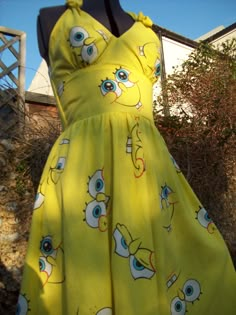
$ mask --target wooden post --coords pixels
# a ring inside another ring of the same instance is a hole
[[[26,48],[26,33],[24,32],[0,26],[0,43],[4,43],[0,47],[0,53],[7,49],[16,59],[14,63],[10,65],[5,65],[1,59],[0,62],[0,68],[3,72],[0,72],[0,79],[6,78],[10,79],[11,86],[6,79],[1,85],[1,89],[10,92],[7,94],[12,94],[13,101],[16,97],[17,103],[17,110],[20,128],[24,124],[25,116],[25,70]],[[19,41],[19,51],[14,48],[13,44],[17,43]],[[18,70],[17,78],[13,72],[16,68]],[[10,36],[9,40],[6,36]]]

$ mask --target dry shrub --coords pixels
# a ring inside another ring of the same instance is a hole
[[[194,51],[180,69],[175,69],[173,75],[169,76],[164,84],[163,91],[158,100],[159,105],[166,110],[167,105],[170,112],[169,116],[160,116],[154,109],[154,116],[156,124],[163,135],[171,152],[177,161],[191,185],[203,204],[207,208],[224,237],[236,263],[236,211],[235,207],[236,201],[235,186],[236,182],[235,161],[236,145],[235,141],[236,95],[236,38],[231,41],[224,43],[217,50],[208,44],[201,43],[198,49]]]
[[[18,144],[18,156],[19,162],[24,163],[26,167],[26,172],[30,174],[33,185],[35,190],[37,189],[42,173],[43,168],[45,164],[51,148],[53,145],[60,132],[60,124],[56,119],[52,120],[45,112],[37,113],[37,116],[33,118],[28,116],[24,125],[24,130],[20,136],[16,136],[15,139]]]

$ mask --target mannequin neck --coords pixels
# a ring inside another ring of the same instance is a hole
[[[83,0],[83,2],[82,9],[88,12],[92,10],[93,11],[107,11],[107,7],[108,8],[114,12],[117,11],[115,12],[123,11],[121,7],[120,2],[119,0],[95,0],[97,1],[91,0]]]

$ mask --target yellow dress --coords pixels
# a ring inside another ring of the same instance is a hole
[[[135,21],[132,27],[119,37],[115,36],[95,19],[80,9],[77,1],[68,1],[68,8],[55,25],[50,38],[50,74],[53,88],[64,129],[51,151],[42,176],[34,206],[32,225],[20,294],[17,307],[17,315],[199,315],[233,315],[236,311],[236,278],[231,259],[222,237],[206,211],[189,186],[176,163],[169,153],[163,140],[154,124],[152,114],[152,87],[159,74],[159,40],[151,28],[152,21],[143,15],[132,15]]]

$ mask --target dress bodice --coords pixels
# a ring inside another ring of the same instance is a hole
[[[77,1],[67,1],[68,8],[57,22],[51,34],[49,44],[50,74],[52,85],[64,127],[68,126],[76,120],[107,112],[120,111],[135,113],[137,111],[148,118],[152,119],[152,86],[160,73],[159,48],[159,41],[156,35],[151,29],[152,21],[141,13],[137,15],[130,13],[134,21],[133,25],[119,37],[114,36],[111,32],[92,16],[81,9]]]

